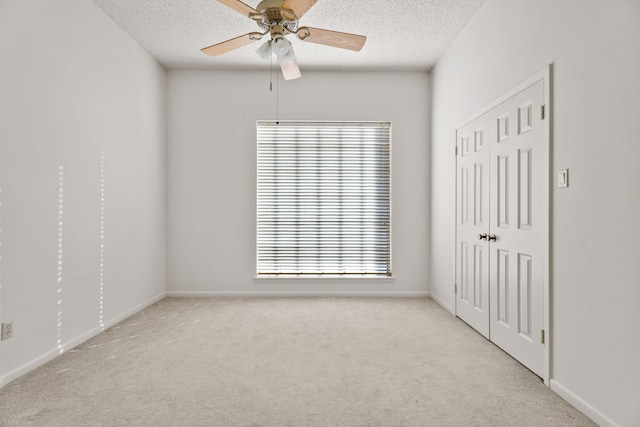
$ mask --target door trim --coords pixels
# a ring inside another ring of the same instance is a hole
[[[552,109],[551,100],[551,79],[552,63],[544,67],[523,81],[490,102],[455,125],[454,146],[457,154],[459,149],[457,145],[458,138],[457,130],[491,110],[513,96],[536,83],[542,80],[543,84],[545,115],[543,123],[544,129],[544,137],[542,152],[546,160],[543,165],[544,189],[542,199],[546,204],[542,227],[544,238],[545,253],[542,258],[544,263],[543,270],[543,290],[544,294],[543,305],[543,319],[545,335],[545,347],[542,379],[545,385],[550,386],[551,366],[551,358],[553,331],[551,330],[550,315],[551,294],[550,271],[550,217],[551,213],[550,192],[550,170],[551,158],[550,154]],[[456,277],[456,270],[458,254],[456,248],[457,241],[458,225],[456,220],[454,236],[454,277]],[[457,193],[458,178],[457,174],[458,160],[458,155],[455,155],[455,187]],[[457,298],[453,289],[454,313],[457,317]],[[456,194],[454,212],[458,209],[458,198]]]

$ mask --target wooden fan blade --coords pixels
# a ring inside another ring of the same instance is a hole
[[[247,45],[253,42],[262,38],[262,34],[257,32],[252,32],[208,47],[201,49],[202,52],[208,55],[213,56],[217,56],[230,51]]]
[[[261,15],[258,11],[239,0],[217,0],[221,3],[231,8],[248,17],[250,17],[253,15]]]
[[[297,18],[299,19],[315,4],[317,0],[285,0],[281,8],[286,9],[293,10]]]
[[[297,33],[298,37],[303,41],[335,47],[357,51],[361,50],[366,41],[366,36],[321,29],[310,27],[300,27]]]
[[[301,73],[296,59],[292,61],[285,64],[280,61],[279,60],[284,79],[285,80],[291,80],[296,79],[301,77]]]

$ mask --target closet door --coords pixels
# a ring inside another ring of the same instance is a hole
[[[489,246],[487,238],[490,223],[489,212],[489,173],[490,161],[489,144],[491,139],[489,134],[490,116],[486,114],[457,130],[458,161],[457,166],[457,199],[456,282],[457,286],[456,301],[456,315],[489,339]]]
[[[544,98],[544,82],[540,80],[490,110],[490,125],[494,130],[489,146],[491,154],[490,169],[491,204],[490,243],[490,339],[496,344],[537,374],[542,376],[544,363],[544,278],[548,241],[546,219],[548,213],[546,165],[548,158],[545,131],[541,111]]]
[[[549,72],[548,67],[501,97],[456,130],[457,157],[456,228],[456,315],[548,382],[548,347],[545,341],[544,330],[548,317],[547,272],[549,245],[548,226],[549,204],[549,130],[543,107],[548,90]]]

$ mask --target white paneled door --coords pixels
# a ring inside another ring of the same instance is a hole
[[[490,321],[489,308],[489,246],[486,239],[490,228],[490,182],[490,149],[489,145],[490,129],[489,115],[485,114],[458,130],[458,167],[457,190],[458,198],[457,221],[457,267],[456,271],[457,297],[456,307],[458,316],[475,329],[488,338]]]
[[[538,80],[516,92],[457,130],[457,144],[458,148],[457,173],[456,314],[462,319],[537,374],[543,376],[545,372],[545,295],[548,258],[548,132],[544,116],[545,80]]]

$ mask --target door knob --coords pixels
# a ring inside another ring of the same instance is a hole
[[[482,233],[484,234],[479,234],[478,237],[479,240],[487,240],[488,236],[486,233]]]
[[[494,234],[490,234],[492,235],[489,235],[487,239],[489,241],[493,241],[494,243],[497,239],[497,236]]]

